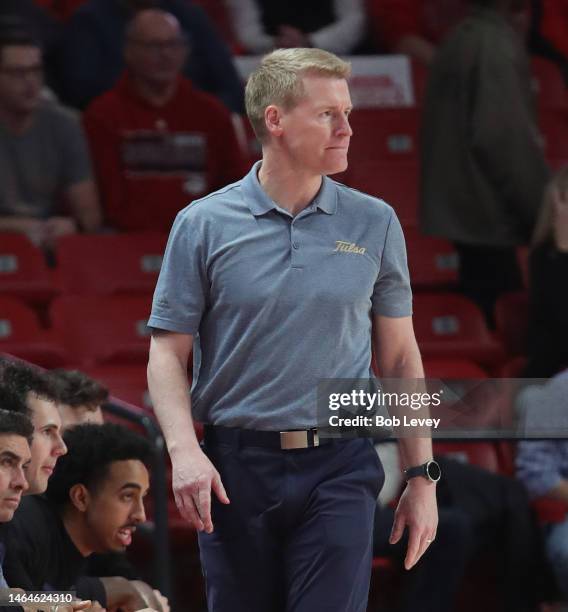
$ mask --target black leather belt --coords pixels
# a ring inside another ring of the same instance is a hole
[[[317,429],[282,431],[263,431],[208,425],[204,426],[204,438],[206,443],[223,443],[238,446],[254,446],[286,450],[312,448],[335,441],[327,438],[319,439]]]

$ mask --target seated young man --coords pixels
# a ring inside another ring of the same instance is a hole
[[[50,372],[58,388],[59,402],[58,406],[64,431],[75,426],[88,423],[103,424],[102,405],[108,400],[109,394],[108,389],[98,382],[79,370],[72,370],[58,369]],[[119,576],[135,581],[139,585],[137,569],[128,561],[125,554],[121,552],[102,553],[89,556],[85,573],[89,576],[105,577],[110,576]],[[163,595],[156,593],[160,599]]]
[[[50,372],[58,388],[59,401],[58,406],[64,430],[79,424],[89,423],[103,424],[102,404],[107,401],[109,394],[108,389],[82,372],[77,370],[58,369]]]
[[[3,572],[3,563],[6,549],[3,540],[3,525],[12,519],[15,511],[19,505],[24,491],[29,487],[24,473],[30,463],[30,452],[29,445],[33,432],[33,427],[28,417],[21,413],[22,406],[17,406],[19,399],[4,387],[0,386],[0,592],[8,588]],[[0,612],[21,612],[21,608],[0,606]]]
[[[28,417],[22,414],[5,409],[7,405],[6,398],[2,388],[0,388],[0,525],[12,520],[14,514],[20,503],[23,493],[28,487],[25,471],[29,465],[31,457],[29,446],[33,432],[33,427]],[[4,578],[2,567],[5,551],[4,544],[0,541],[0,589],[8,586]],[[0,538],[3,530],[0,527]]]
[[[49,375],[22,362],[4,360],[0,365],[0,383],[18,398],[18,405],[8,409],[27,413],[30,417],[34,429],[33,438],[30,446],[31,454],[31,460],[26,475],[29,487],[25,494],[30,495],[42,494],[46,491],[48,482],[59,458],[67,452],[66,446],[61,437],[61,420],[58,410],[58,391]]]
[[[50,481],[46,496],[27,497],[6,532],[7,553],[5,567],[6,580],[10,586],[31,590],[53,589],[58,590],[81,590],[75,586],[86,579],[81,575],[90,554],[124,550],[130,545],[135,528],[145,520],[143,499],[149,489],[149,477],[146,465],[151,456],[150,446],[145,439],[118,425],[109,423],[104,425],[88,424],[76,426],[64,433],[69,452],[58,465]],[[148,605],[162,610],[157,596],[148,588],[143,593],[129,588],[130,582],[120,578],[104,578],[99,581],[105,587],[93,596],[102,606],[137,610]],[[124,584],[122,597],[117,596],[122,580]],[[113,591],[112,602],[107,595],[109,585]]]

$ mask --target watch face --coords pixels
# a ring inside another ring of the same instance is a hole
[[[432,461],[427,464],[426,468],[427,474],[429,479],[435,482],[439,480],[441,476],[441,470],[439,465],[436,461]]]

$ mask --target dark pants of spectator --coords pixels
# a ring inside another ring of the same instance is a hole
[[[284,450],[241,445],[236,435],[232,443],[205,442],[204,450],[218,470],[231,502],[225,506],[213,498],[212,504],[213,534],[199,533],[200,554],[205,578],[209,612],[366,612],[372,560],[372,533],[377,496],[384,479],[384,471],[368,438],[339,441],[313,448],[294,450]]]
[[[443,509],[439,509],[439,521],[436,538],[416,565],[409,571],[404,573],[396,609],[400,612],[455,612],[455,596],[462,580],[467,562],[471,554],[473,531],[473,525],[469,517],[459,509]],[[374,554],[394,559],[401,567],[406,554],[408,543],[408,529],[402,538],[396,545],[390,545],[388,541],[394,518],[394,510],[389,507],[378,507],[375,517],[374,546]]]
[[[454,243],[459,255],[459,286],[461,293],[476,303],[483,313],[489,327],[494,329],[494,309],[495,303],[501,294],[522,289],[523,283],[515,247],[502,247],[480,246],[458,243]]]
[[[499,609],[505,612],[535,612],[538,601],[549,600],[551,585],[551,575],[546,563],[542,538],[530,508],[527,492],[522,484],[514,479],[445,457],[437,457],[442,469],[443,477],[438,486],[438,502],[440,508],[459,509],[469,517],[475,536],[473,540],[474,557],[492,562],[484,567],[489,581],[499,587],[501,602]]]

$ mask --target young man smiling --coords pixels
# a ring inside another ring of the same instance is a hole
[[[51,479],[46,496],[32,496],[25,499],[6,532],[7,556],[5,570],[6,579],[10,586],[31,590],[68,590],[75,586],[83,571],[87,557],[96,552],[124,551],[130,544],[137,526],[145,520],[143,501],[149,487],[148,471],[145,465],[150,459],[151,451],[147,441],[116,424],[95,425],[87,424],[74,427],[64,434],[70,451],[59,463]],[[112,607],[102,582],[94,578],[88,582],[82,578],[84,588],[91,587],[89,598],[97,601],[102,605]]]
[[[352,108],[347,81],[350,65],[320,49],[286,49],[268,54],[250,77],[246,89],[246,111],[263,148],[263,158],[244,179],[189,205],[175,220],[159,278],[149,325],[154,328],[148,372],[153,402],[172,458],[174,491],[180,513],[198,528],[210,612],[323,611],[362,612],[366,609],[371,567],[371,538],[376,499],[385,475],[368,439],[318,439],[317,388],[321,379],[368,379],[373,345],[383,377],[419,379],[424,375],[412,325],[411,296],[402,230],[391,206],[337,183],[325,176],[346,170],[351,131],[348,118]],[[437,515],[434,479],[410,478],[395,515],[392,542],[399,540],[406,524],[410,531],[406,567],[414,565],[436,535]],[[420,473],[432,456],[430,439],[401,439],[405,465]],[[196,335],[194,384],[190,399],[187,389],[187,363]],[[197,444],[191,413],[206,424],[204,450]],[[338,240],[355,246],[351,252],[336,251]]]

